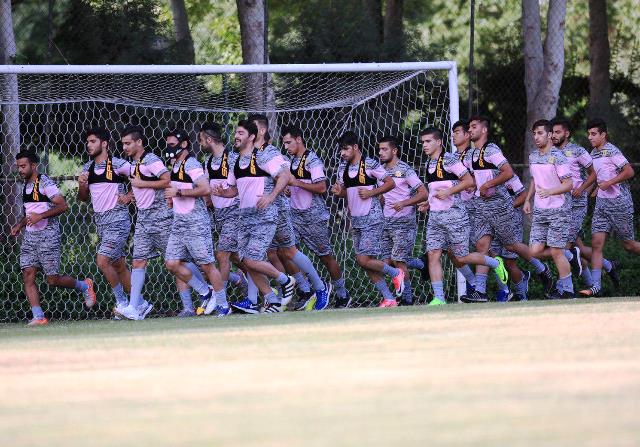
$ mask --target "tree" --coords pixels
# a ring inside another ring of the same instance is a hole
[[[533,139],[530,129],[532,124],[539,119],[550,119],[556,116],[559,97],[559,93],[562,82],[564,70],[564,38],[566,7],[566,0],[550,0],[547,16],[547,26],[546,35],[543,48],[541,26],[540,5],[539,0],[522,0],[522,12],[525,76],[525,87],[527,102],[527,127],[525,131],[525,161],[534,149]]]
[[[590,66],[589,89],[590,94],[588,116],[592,118],[597,116],[607,120],[611,114],[611,107],[610,103],[611,91],[609,71],[610,65],[610,48],[608,34],[608,21],[606,0],[589,0],[589,54]]]
[[[171,12],[172,12],[174,29],[176,45],[175,49],[176,57],[176,63],[189,64],[195,64],[195,54],[194,45],[189,26],[189,22],[186,8],[184,0],[170,0]]]
[[[2,144],[2,176],[6,180],[2,180],[2,193],[4,200],[2,207],[2,214],[5,219],[2,223],[3,225],[2,234],[5,235],[9,233],[8,227],[14,224],[21,213],[17,201],[19,194],[18,185],[9,178],[14,170],[15,155],[19,152],[21,142],[18,97],[18,80],[16,74],[0,75],[1,80],[0,85],[0,99],[2,103],[0,121],[0,130],[3,137]],[[16,55],[16,49],[11,6],[11,0],[0,0],[0,64],[10,65],[14,63]]]
[[[383,43],[385,60],[396,60],[403,57],[405,50],[404,46],[405,41],[403,22],[403,0],[386,0],[383,31]]]

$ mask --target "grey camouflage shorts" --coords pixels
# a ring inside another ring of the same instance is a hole
[[[392,261],[407,262],[412,256],[417,233],[417,225],[414,219],[410,220],[404,219],[395,219],[385,218],[384,225],[381,248],[381,255],[382,259],[391,259]]]
[[[296,243],[294,228],[292,223],[291,214],[288,208],[286,210],[282,209],[278,209],[278,215],[274,237],[268,248],[271,249],[286,248],[293,247]]]
[[[216,240],[215,251],[224,252],[229,252],[234,253],[238,251],[238,216],[230,216],[218,221],[214,221],[214,232]]]
[[[512,252],[503,247],[502,243],[499,237],[494,237],[491,242],[490,251],[496,256],[500,256],[506,259],[517,259],[518,257],[517,253]],[[517,242],[523,242],[524,238],[523,215],[522,209],[515,209],[514,218],[518,219],[517,220]]]
[[[171,230],[171,219],[152,225],[145,225],[138,222],[135,227],[133,239],[133,259],[140,260],[151,259],[160,256],[165,256],[166,251]]]
[[[329,224],[328,219],[320,219],[313,215],[309,215],[302,213],[291,212],[292,221],[295,234],[295,240],[303,244],[317,256],[323,256],[332,254],[332,249],[329,232]]]
[[[241,260],[245,258],[252,260],[259,261],[266,260],[267,252],[276,232],[276,222],[256,220],[250,218],[240,217],[237,236],[238,249],[238,253]]]
[[[586,201],[582,203],[574,202],[571,209],[571,218],[569,223],[568,236],[568,242],[575,243],[582,229],[584,222],[586,218],[588,209],[588,205]]]
[[[129,220],[120,220],[105,224],[97,224],[97,232],[99,239],[99,244],[97,254],[109,258],[112,262],[127,256],[127,244],[129,235],[131,228],[131,224]]]
[[[426,240],[426,251],[443,250],[450,250],[457,257],[462,257],[469,254],[469,221],[466,210],[462,208],[453,207],[445,211],[431,211],[428,216]]]
[[[509,245],[523,240],[519,235],[518,221],[513,207],[511,202],[506,200],[502,202],[483,202],[477,198],[474,222],[475,235],[472,239],[476,242],[485,236],[489,235],[500,240],[503,245]]]
[[[206,227],[195,226],[189,231],[184,230],[180,231],[173,230],[169,236],[165,256],[165,260],[192,260],[195,264],[200,265],[210,264],[214,262],[213,247],[213,243],[208,223]]]
[[[354,250],[356,255],[378,257],[381,253],[381,242],[384,225],[383,222],[379,222],[379,223],[362,228],[352,228],[350,230],[352,238]]]
[[[601,232],[608,233],[611,235],[615,234],[620,240],[635,240],[635,235],[634,220],[633,213],[634,211],[632,203],[625,205],[617,201],[611,201],[610,200],[597,198],[592,220],[592,234]]]
[[[529,245],[538,244],[542,244],[554,248],[566,248],[568,237],[568,233],[571,216],[571,210],[568,206],[555,209],[540,209],[534,207],[532,215],[532,221],[529,239]]]
[[[46,276],[59,275],[61,250],[61,235],[58,225],[49,225],[40,231],[25,231],[20,249],[20,268],[23,269],[30,267],[40,268]]]

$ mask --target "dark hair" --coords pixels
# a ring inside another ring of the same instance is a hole
[[[39,156],[32,150],[22,150],[16,154],[16,161],[23,158],[27,158],[31,163],[38,163],[39,161]]]
[[[302,131],[299,127],[292,125],[287,125],[289,126],[284,126],[281,130],[281,137],[285,137],[288,133],[291,137],[296,138],[300,137],[304,143],[304,139]]]
[[[130,135],[133,140],[142,140],[144,145],[146,143],[142,127],[138,126],[131,125],[124,128],[120,133],[120,137],[123,138]]]
[[[222,128],[218,123],[208,122],[204,122],[200,128],[200,132],[202,132],[213,139],[219,142],[223,142],[223,136],[222,138],[223,133]]]
[[[337,145],[341,148],[345,146],[352,146],[356,145],[360,146],[359,139],[355,132],[351,131],[347,131],[342,134],[337,140]]]
[[[378,144],[384,143],[388,143],[391,147],[392,149],[396,149],[397,151],[398,156],[399,156],[401,151],[398,142],[397,138],[395,136],[389,135],[388,134],[384,136],[379,140]]]
[[[419,136],[420,137],[427,135],[434,135],[436,139],[441,140],[443,140],[444,136],[443,132],[438,128],[433,126],[431,126],[427,128],[420,131]]]
[[[536,128],[540,127],[544,127],[545,131],[548,132],[552,132],[552,125],[550,121],[545,119],[539,119],[533,123],[531,130],[535,131]]]
[[[588,121],[586,127],[587,132],[588,130],[593,128],[597,128],[600,133],[608,133],[607,126],[606,122],[602,119],[600,118],[596,118]]]
[[[249,135],[254,135],[252,136],[257,137],[258,131],[256,124],[252,121],[247,119],[248,120],[240,120],[237,125],[238,127],[242,127],[248,131]]]
[[[269,124],[269,122],[267,116],[263,114],[250,114],[247,118],[248,121],[255,122],[259,123],[259,124],[267,129],[266,133],[265,134],[265,140],[269,141],[271,137],[268,130]],[[256,135],[257,137],[257,132]]]
[[[563,127],[566,131],[570,132],[572,131],[571,124],[569,120],[565,118],[554,118],[551,122],[552,126],[554,126],[558,125]]]
[[[85,140],[90,136],[92,135],[98,138],[99,140],[109,142],[110,138],[110,134],[105,128],[101,127],[94,127],[85,131],[83,136]]]
[[[491,121],[485,116],[480,115],[476,115],[469,118],[469,124],[473,121],[478,121],[488,130],[492,129],[491,128]]]
[[[187,146],[186,149],[189,149],[191,145],[190,139],[188,133],[183,129],[173,129],[175,130],[170,130],[165,136],[165,140],[169,137],[175,137],[178,141],[178,145],[180,145],[184,142],[187,142]]]
[[[454,123],[452,127],[452,131],[459,127],[463,127],[463,130],[466,132],[470,131],[469,130],[469,122],[465,120],[459,120]]]

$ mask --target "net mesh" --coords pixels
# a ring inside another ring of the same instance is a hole
[[[42,279],[38,279],[44,311],[54,319],[107,318],[114,304],[109,287],[95,266],[95,253],[98,240],[90,206],[76,200],[78,174],[87,157],[82,134],[85,129],[99,124],[111,130],[114,141],[124,125],[135,124],[144,127],[149,149],[159,154],[167,129],[179,127],[188,131],[193,142],[202,121],[215,121],[222,124],[229,137],[233,134],[235,123],[248,112],[263,111],[271,119],[272,135],[278,135],[281,125],[296,124],[303,130],[308,147],[316,151],[325,163],[328,178],[333,183],[340,160],[334,141],[340,133],[352,128],[361,137],[365,154],[377,157],[376,141],[385,134],[394,134],[401,140],[402,157],[424,178],[424,156],[418,144],[418,131],[426,125],[436,125],[447,131],[450,127],[447,71],[420,71],[351,73],[179,75],[5,75],[0,93],[3,191],[2,200],[2,253],[0,322],[20,321],[28,317],[29,306],[24,295],[19,264],[19,239],[9,237],[9,228],[22,216],[21,183],[15,172],[15,154],[18,148],[36,150],[41,156],[40,169],[59,183],[70,210],[60,217],[63,238],[61,273],[81,278],[92,277],[96,283],[99,304],[90,311],[85,310],[77,292],[48,287]],[[363,271],[356,264],[349,234],[349,224],[344,202],[327,194],[332,244],[355,306],[371,306],[380,299]],[[172,277],[157,258],[149,264],[144,294],[153,303],[156,315],[172,315],[179,310],[180,302]],[[430,293],[430,286],[413,273],[412,278],[415,300],[424,304]],[[450,297],[455,297],[455,275],[449,262],[444,258],[446,291]],[[420,255],[424,250],[425,216],[420,214],[418,235],[413,254]],[[325,279],[328,274],[317,258],[303,247]],[[115,156],[126,157],[118,144],[113,143],[112,152]],[[202,160],[205,156],[195,143],[194,152]],[[131,215],[134,223],[136,211],[132,206]]]

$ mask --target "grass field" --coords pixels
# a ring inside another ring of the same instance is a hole
[[[240,445],[257,446],[526,445],[637,445],[640,441],[640,298],[612,299],[477,305],[453,305],[442,308],[369,309],[245,317],[152,320],[141,322],[96,321],[52,324],[46,328],[0,325],[0,446],[145,446]]]

